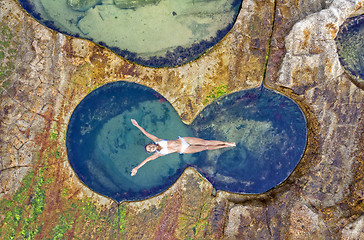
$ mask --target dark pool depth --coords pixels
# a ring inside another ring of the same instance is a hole
[[[154,67],[168,67],[180,65],[195,59],[222,39],[232,27],[239,12],[242,0],[132,0],[17,0],[27,12],[44,25],[54,30],[76,37],[84,38],[106,47],[128,60],[144,65]]]
[[[183,124],[173,107],[161,95],[149,88],[138,84],[119,81],[107,84],[93,91],[82,100],[73,112],[68,127],[66,140],[69,162],[82,182],[93,190],[118,202],[140,200],[159,194],[169,188],[178,178],[187,167],[192,166],[210,181],[216,189],[239,193],[262,193],[276,186],[287,178],[299,162],[306,146],[306,120],[298,105],[288,98],[274,91],[262,88],[237,92],[222,98],[206,107],[190,126]],[[179,136],[190,136],[236,142],[238,147],[192,154],[172,154],[161,157],[144,165],[134,177],[130,177],[130,171],[148,156],[143,146],[151,141],[130,123],[132,117],[149,132],[163,139],[175,139]]]
[[[289,176],[296,166],[301,158],[306,145],[307,131],[305,117],[298,105],[288,98],[272,90],[263,88],[242,91],[228,95],[210,105],[196,118],[191,126],[195,135],[204,138],[210,138],[237,142],[237,148],[203,152],[199,154],[198,160],[194,163],[196,167],[213,185],[216,189],[240,193],[262,193],[276,186]]]

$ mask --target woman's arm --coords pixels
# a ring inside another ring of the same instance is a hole
[[[138,169],[142,167],[145,164],[150,161],[154,160],[160,156],[162,155],[158,153],[154,153],[153,155],[147,158],[131,171],[131,176],[133,176],[137,173]]]
[[[154,142],[156,142],[160,140],[160,139],[144,130],[137,122],[135,119],[131,119],[132,124],[138,128],[143,134],[149,138]]]

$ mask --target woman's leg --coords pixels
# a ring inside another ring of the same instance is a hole
[[[215,150],[223,148],[230,147],[230,146],[223,144],[225,145],[205,145],[207,146],[199,145],[192,145],[187,148],[184,152],[184,154],[188,154],[195,153],[207,150]]]
[[[225,147],[229,147],[237,145],[234,143],[226,142],[215,140],[205,140],[200,138],[190,137],[184,137],[182,138],[186,140],[187,143],[191,144],[189,145],[210,146],[219,146],[224,145]]]
[[[199,145],[201,146],[189,146],[184,152],[184,154],[190,154],[199,152],[203,151],[208,150],[207,147],[208,146],[203,146]]]

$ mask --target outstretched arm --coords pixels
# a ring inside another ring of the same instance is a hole
[[[154,160],[160,156],[162,155],[158,153],[154,153],[153,155],[147,158],[131,171],[131,176],[133,176],[137,173],[138,169],[142,167],[145,164],[150,161]]]
[[[160,141],[160,139],[144,130],[137,122],[135,119],[131,119],[132,124],[138,128],[143,134],[149,138],[154,142],[157,142],[159,139]]]

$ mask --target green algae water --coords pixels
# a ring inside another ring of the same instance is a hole
[[[364,15],[360,15],[352,18],[347,19],[341,27],[336,38],[336,42],[338,50],[339,59],[345,70],[349,75],[355,84],[364,89]]]
[[[118,202],[142,200],[159,194],[173,185],[187,167],[192,167],[198,170],[204,178],[211,182],[215,189],[238,193],[262,193],[274,187],[285,180],[298,164],[305,149],[307,135],[306,120],[298,105],[288,98],[272,90],[260,88],[237,92],[221,98],[209,105],[201,112],[190,126],[183,124],[173,107],[161,95],[149,88],[138,84],[119,81],[107,84],[93,91],[82,100],[73,112],[68,125],[66,141],[69,162],[82,182],[93,190]],[[236,147],[190,154],[180,154],[176,153],[163,156],[144,165],[134,177],[130,176],[131,170],[149,156],[144,149],[145,144],[152,142],[131,124],[130,119],[136,119],[140,125],[153,135],[163,139],[175,139],[179,136],[193,136],[211,140],[233,141],[237,143]]]
[[[41,23],[55,30],[72,36],[84,38],[107,47],[128,60],[141,64],[153,67],[163,67],[180,65],[196,58],[223,38],[233,25],[240,8],[241,0],[110,0],[18,0],[21,5],[35,18]]]

